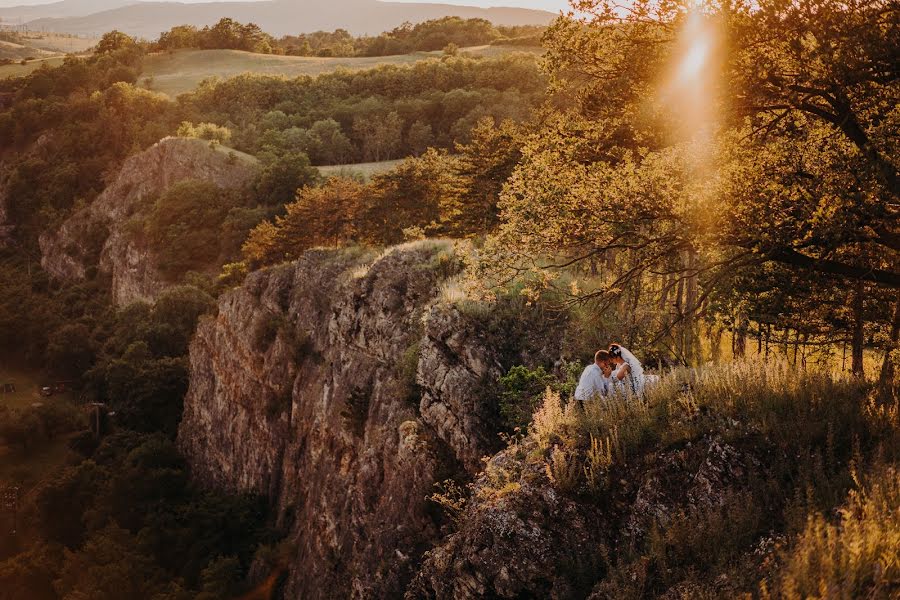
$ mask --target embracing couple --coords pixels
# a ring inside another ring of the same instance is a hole
[[[640,362],[630,351],[618,344],[611,344],[607,350],[598,350],[594,357],[594,363],[586,367],[581,376],[574,395],[575,399],[582,401],[598,399],[616,394],[622,394],[638,396],[643,396],[646,380],[643,368]]]

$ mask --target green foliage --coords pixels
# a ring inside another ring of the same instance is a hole
[[[53,586],[53,579],[60,570],[63,560],[63,552],[61,547],[56,544],[38,543],[28,549],[0,563],[0,600],[17,600],[25,594],[32,600],[57,600],[58,596]]]
[[[407,66],[384,65],[366,71],[326,73],[318,76],[289,79],[247,74],[224,80],[209,80],[179,99],[188,121],[211,122],[231,127],[235,148],[252,154],[265,153],[277,154],[306,153],[314,165],[393,159],[421,153],[430,146],[452,150],[456,142],[468,143],[469,134],[479,121],[488,116],[498,123],[505,119],[524,120],[543,97],[545,82],[532,55],[511,54],[494,59],[459,57],[419,61]]]
[[[241,222],[235,219],[239,213],[235,211],[243,200],[239,193],[222,189],[210,183],[197,181],[183,181],[171,187],[159,197],[144,222],[143,231],[150,246],[156,256],[160,272],[171,281],[176,281],[189,271],[208,269],[227,259],[237,249],[233,245],[239,237]],[[228,236],[222,236],[223,231],[239,229]],[[251,214],[251,219],[256,216],[259,212]]]
[[[221,19],[211,27],[206,26],[201,29],[188,25],[175,26],[167,32],[163,32],[153,45],[153,49],[159,51],[171,51],[188,48],[244,50],[250,52],[268,54],[273,52],[275,43],[274,39],[253,23],[243,24],[226,17]]]
[[[421,391],[417,381],[417,375],[418,367],[421,351],[421,341],[417,340],[409,345],[403,352],[399,358],[397,365],[397,369],[404,395],[412,404],[417,405],[421,398]]]
[[[105,340],[97,362],[86,376],[91,388],[100,400],[108,402],[117,413],[117,422],[124,427],[146,432],[162,431],[174,437],[181,417],[183,397],[187,389],[187,347],[200,316],[212,310],[214,303],[208,294],[192,286],[177,286],[164,291],[154,305],[134,304],[119,310],[109,312],[99,324],[98,332]]]
[[[258,545],[274,541],[265,523],[264,503],[257,498],[224,496],[191,488],[186,465],[172,442],[161,436],[126,432],[108,436],[88,460],[51,476],[36,493],[36,517],[42,533],[51,545],[37,545],[23,554],[0,563],[0,580],[13,597],[74,597],[82,592],[92,598],[120,598],[124,589],[133,597],[194,597],[193,589],[209,598],[218,598],[242,592],[241,586]],[[55,547],[58,542],[66,546],[64,552]]]
[[[513,367],[503,376],[499,380],[500,388],[499,403],[501,416],[509,429],[526,427],[530,420],[532,415],[543,397],[545,391],[549,388],[554,388],[558,380],[541,366],[533,370],[521,365]]]
[[[91,367],[94,361],[94,351],[90,330],[85,324],[77,323],[64,325],[53,332],[49,338],[46,353],[46,363],[52,371],[66,378],[78,378]]]
[[[282,155],[265,165],[258,177],[255,186],[255,193],[260,203],[269,206],[283,205],[293,201],[299,190],[318,182],[319,176],[318,171],[310,165],[309,159],[305,154],[298,152],[292,152]]]
[[[698,314],[736,332],[735,354],[741,355],[748,326],[783,337],[794,335],[817,345],[853,339],[856,373],[862,372],[863,345],[886,351],[897,347],[887,303],[896,301],[898,244],[891,232],[889,203],[900,194],[895,136],[900,79],[887,58],[896,41],[885,21],[887,2],[852,4],[818,0],[805,9],[789,2],[729,5],[642,0],[623,15],[613,1],[590,0],[582,7],[589,16],[559,18],[544,36],[552,94],[538,125],[517,149],[522,156],[502,192],[500,234],[487,245],[485,264],[500,282],[521,274],[609,317],[629,315],[624,331],[638,343],[640,336],[683,363],[701,363]],[[678,68],[700,47],[706,60],[690,79]]]
[[[200,123],[196,125],[189,122],[182,122],[177,131],[177,135],[183,137],[191,137],[218,143],[219,144],[226,144],[230,141],[232,133],[227,127],[223,127],[210,123]]]
[[[331,246],[343,243],[395,244],[415,236],[413,232],[432,234],[445,233],[442,216],[448,210],[447,203],[456,193],[455,158],[430,150],[421,156],[407,159],[390,171],[373,175],[369,184],[343,178],[330,178],[320,187],[307,187],[297,191],[296,200],[285,207],[285,214],[277,217],[273,222],[263,222],[250,233],[242,249],[246,261],[253,267],[268,265],[296,258],[306,250],[316,246]]]
[[[61,435],[86,428],[86,419],[82,411],[67,402],[58,400],[34,405],[25,409],[12,410],[0,406],[0,440],[9,447],[16,447],[25,452],[33,452],[40,449]]]
[[[457,17],[444,17],[415,24],[406,23],[392,30],[373,37],[355,37],[342,28],[331,32],[321,31],[293,36],[285,36],[277,41],[279,51],[287,55],[340,57],[359,56],[383,56],[405,54],[412,52],[441,50],[452,44],[458,47],[478,46],[492,43],[540,46],[540,33],[546,28],[539,26],[517,26],[513,27],[495,26],[485,19],[464,19]]]
[[[4,176],[7,191],[18,199],[10,205],[9,218],[16,226],[16,236],[27,249],[36,248],[38,233],[54,225],[79,203],[92,200],[105,186],[105,176],[132,151],[151,145],[170,132],[177,118],[170,102],[152,93],[135,88],[113,73],[114,66],[122,64],[105,55],[91,59],[69,59],[57,69],[41,69],[21,80],[16,80],[15,102],[0,114],[0,129],[9,124],[0,134],[7,143],[19,151],[9,164]],[[54,143],[37,143],[43,134]]]

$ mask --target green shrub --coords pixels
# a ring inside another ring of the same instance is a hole
[[[499,403],[500,413],[504,423],[508,428],[525,427],[530,421],[546,390],[557,386],[557,379],[540,366],[533,370],[520,365],[511,368],[507,373],[499,379],[500,389]]]
[[[421,341],[417,340],[406,348],[399,358],[397,365],[397,371],[403,390],[405,398],[412,403],[417,404],[420,399],[420,388],[417,382],[417,373],[418,365],[421,349]]]

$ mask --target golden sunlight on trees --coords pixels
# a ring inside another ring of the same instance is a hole
[[[484,266],[499,280],[532,272],[537,282],[567,281],[557,286],[572,302],[592,301],[634,315],[633,330],[646,344],[660,346],[691,362],[698,356],[697,326],[732,329],[736,354],[744,351],[748,327],[765,336],[775,335],[848,341],[859,357],[869,322],[875,327],[886,358],[897,343],[895,310],[900,282],[896,132],[900,105],[897,8],[886,2],[781,2],[695,3],[639,1],[627,9],[606,0],[577,2],[582,16],[557,19],[545,38],[553,94],[539,130],[524,143],[522,157],[501,198],[501,226]]]

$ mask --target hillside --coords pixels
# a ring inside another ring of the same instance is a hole
[[[360,70],[387,64],[398,65],[410,64],[428,58],[439,57],[442,52],[419,52],[403,55],[380,57],[306,57],[259,54],[235,50],[185,50],[172,53],[159,53],[150,55],[145,59],[143,72],[140,80],[142,87],[174,97],[194,89],[203,80],[209,77],[227,78],[247,72],[290,77],[305,75],[317,75],[339,69]],[[495,57],[514,51],[540,52],[539,49],[501,47],[497,46],[478,46],[462,50],[477,56]]]
[[[16,43],[0,40],[0,61],[6,59],[15,61],[19,61],[23,59],[32,59],[42,57],[53,56],[52,52]]]
[[[227,16],[242,22],[254,22],[270,34],[279,35],[343,28],[355,34],[376,34],[400,25],[404,22],[418,22],[445,16],[457,16],[465,18],[484,18],[501,25],[547,24],[554,14],[544,11],[516,8],[494,8],[486,9],[444,4],[393,3],[374,0],[354,0],[338,3],[314,2],[301,2],[297,0],[271,0],[263,2],[215,2],[195,4],[186,4],[171,2],[144,2],[80,16],[38,18],[27,23],[30,29],[83,34],[95,33],[117,29],[134,36],[152,38],[176,25],[189,24],[197,26],[211,25],[221,18]],[[0,17],[6,16],[0,9]]]

